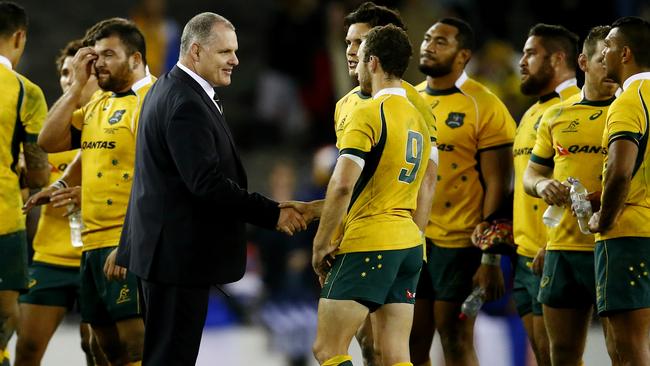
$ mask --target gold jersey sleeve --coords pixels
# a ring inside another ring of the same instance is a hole
[[[85,227],[82,236],[84,251],[93,249],[117,246],[126,212],[133,176],[135,153],[135,133],[142,103],[155,78],[151,77],[149,81],[135,91],[118,94],[114,93],[102,93],[99,98],[80,109],[83,116],[80,147],[82,152],[82,216]]]
[[[611,106],[608,112],[604,138],[607,148],[613,142],[623,138],[629,140],[638,145],[638,154],[635,163],[629,191],[624,206],[613,227],[605,233],[597,234],[596,240],[602,240],[623,237],[650,237],[650,177],[650,154],[647,147],[650,121],[650,79],[640,78],[630,84]],[[608,162],[605,161],[603,176],[605,176]]]
[[[577,178],[590,192],[599,191],[601,186],[601,173],[603,161],[607,151],[601,144],[605,121],[609,107],[613,100],[599,101],[589,101],[582,99],[581,94],[576,94],[564,102],[559,103],[547,109],[543,116],[537,132],[537,137],[530,161],[547,166],[553,169],[553,178],[564,183],[569,177]],[[552,250],[585,251],[593,251],[594,245],[594,236],[581,233],[576,219],[569,209],[565,209],[564,214],[558,226],[547,230],[548,234],[547,249]]]
[[[504,104],[491,92],[481,84],[463,75],[452,89],[438,90],[430,89],[425,81],[416,87],[429,107],[436,116],[437,137],[437,146],[440,153],[436,191],[429,221],[426,231],[426,237],[434,241],[438,246],[450,248],[472,247],[470,237],[475,227],[483,218],[483,206],[484,192],[479,173],[478,156],[481,151],[512,146],[516,126],[514,121]]]
[[[412,218],[412,214],[416,208],[418,191],[426,169],[431,143],[429,138],[429,129],[423,117],[405,97],[394,95],[383,95],[364,106],[353,111],[337,142],[341,154],[351,154],[364,158],[365,164],[360,177],[354,189],[351,202],[343,224],[343,236],[338,253],[404,249],[422,244],[419,230]]]
[[[0,101],[0,218],[0,235],[10,234],[25,229],[25,217],[22,213],[21,208],[23,204],[17,170],[18,157],[24,142],[35,143],[47,113],[47,105],[42,90],[27,78],[5,67],[0,64],[0,87],[2,94]]]
[[[67,208],[55,208],[49,205],[44,205],[41,210],[41,213],[33,243],[34,251],[34,261],[60,266],[73,267],[79,267],[81,255],[81,248],[72,247],[69,227],[68,218],[64,216]],[[58,153],[48,154],[48,160],[51,168],[50,185],[59,179],[67,167],[74,159],[78,151],[77,149]]]
[[[580,92],[576,86],[570,86],[552,95],[542,97],[525,112],[517,128],[513,146],[514,167],[515,177],[514,185],[513,232],[518,254],[534,258],[540,248],[545,247],[547,240],[547,231],[542,222],[542,216],[547,206],[544,201],[526,194],[523,187],[523,175],[528,165],[535,143],[538,129],[545,111],[550,107]]]

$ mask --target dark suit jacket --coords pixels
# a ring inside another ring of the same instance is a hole
[[[139,122],[133,186],[118,252],[118,262],[140,277],[150,281],[180,285],[206,285],[233,282],[243,277],[246,261],[245,222],[268,228],[275,228],[279,214],[277,203],[258,194],[246,192],[247,179],[228,126],[213,102],[197,82],[177,66],[154,84],[144,100]]]

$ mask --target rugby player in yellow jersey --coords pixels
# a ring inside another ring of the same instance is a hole
[[[84,243],[81,264],[81,299],[82,321],[90,323],[110,364],[141,364],[144,328],[140,307],[136,278],[132,273],[117,281],[110,281],[104,276],[103,269],[106,259],[118,244],[131,186],[135,148],[135,136],[141,104],[154,79],[146,73],[145,43],[141,33],[133,23],[121,18],[112,18],[98,23],[87,31],[85,42],[91,46],[79,50],[73,59],[74,79],[72,85],[57,102],[49,113],[38,143],[48,151],[57,152],[81,147],[81,182],[66,182],[70,185],[82,184],[82,216],[85,227],[82,237]],[[94,66],[99,86],[104,91],[80,109],[76,109],[83,88]]]
[[[14,331],[18,317],[18,295],[28,289],[27,256],[27,245],[25,231],[25,217],[21,214],[22,200],[19,180],[23,179],[29,188],[39,188],[47,184],[49,176],[49,167],[47,163],[47,156],[35,143],[47,111],[47,107],[44,96],[40,88],[15,70],[25,48],[27,28],[27,15],[24,9],[15,3],[2,1],[0,5],[0,88],[2,96],[0,100],[0,366],[9,365],[9,357],[6,346]],[[19,173],[17,167],[18,157],[21,147],[24,153],[26,169],[23,173]]]
[[[551,361],[553,365],[579,365],[582,359],[593,308],[596,303],[596,289],[594,271],[594,236],[582,234],[575,218],[572,214],[568,188],[561,184],[570,177],[577,178],[590,192],[601,191],[602,165],[606,150],[601,144],[607,111],[614,99],[618,84],[607,78],[602,62],[602,53],[605,37],[611,28],[604,26],[599,26],[591,29],[584,42],[582,52],[578,57],[578,65],[585,74],[585,82],[581,92],[547,109],[537,130],[536,142],[523,178],[524,188],[529,195],[543,199],[549,205],[565,206],[565,210],[559,225],[549,230],[543,272],[538,299],[543,305],[543,316],[549,337]],[[546,184],[544,190],[536,190],[546,180],[553,180],[554,184]]]
[[[580,89],[576,86],[575,71],[577,60],[577,47],[578,37],[564,27],[556,25],[538,24],[530,29],[519,64],[521,71],[521,90],[523,94],[538,97],[538,101],[526,111],[518,126],[513,147],[515,179],[514,192],[513,229],[515,242],[518,246],[513,291],[513,295],[518,312],[523,322],[539,366],[550,365],[548,338],[545,330],[541,304],[537,300],[546,242],[546,229],[543,225],[541,217],[547,206],[542,200],[526,194],[523,185],[523,174],[527,167],[536,139],[536,133],[544,111],[551,106],[578,93]],[[552,181],[540,183],[538,190],[544,190],[543,184],[556,184]]]
[[[321,365],[352,365],[351,357],[347,353],[349,345],[356,331],[370,313],[374,330],[376,348],[381,350],[381,365],[412,365],[409,361],[408,342],[418,277],[422,262],[422,234],[413,218],[417,203],[421,201],[420,188],[432,149],[429,134],[429,128],[421,114],[406,98],[406,92],[401,86],[401,76],[406,68],[411,54],[411,47],[406,33],[394,25],[372,28],[360,46],[357,69],[360,85],[372,91],[373,101],[352,112],[343,130],[337,132],[337,144],[340,154],[327,191],[320,224],[314,240],[312,264],[320,278],[326,275],[319,303],[317,336],[314,346],[315,357]],[[431,197],[423,197],[429,203]]]
[[[502,205],[510,194],[512,171],[512,145],[516,125],[504,104],[489,89],[468,77],[464,70],[471,57],[474,46],[474,33],[470,25],[458,18],[443,18],[434,23],[426,32],[420,48],[420,70],[428,77],[417,88],[437,118],[438,144],[440,159],[436,192],[426,230],[427,256],[419,281],[410,343],[411,357],[415,365],[430,365],[429,354],[435,330],[439,332],[446,363],[450,365],[469,365],[478,364],[473,344],[474,319],[459,320],[460,306],[476,284],[486,289],[486,300],[494,300],[502,295],[504,286],[499,257],[495,255],[482,255],[480,250],[472,245],[471,238],[473,231]]]
[[[590,221],[590,230],[596,233],[595,261],[598,314],[609,319],[617,354],[622,365],[650,365],[650,270],[650,179],[650,152],[647,147],[650,122],[650,22],[636,17],[626,17],[616,20],[605,40],[604,61],[608,77],[621,85],[623,91],[609,108],[602,145],[608,148],[608,154],[605,160],[603,175],[602,205],[600,211],[594,214]]]
[[[346,55],[350,77],[357,81],[357,75],[356,68],[359,61],[358,53],[359,47],[366,35],[373,27],[391,24],[404,29],[403,22],[397,12],[383,6],[379,6],[367,1],[345,17],[344,24],[347,29],[346,34]],[[338,135],[344,128],[354,110],[372,102],[370,86],[364,87],[360,84],[337,102],[334,117],[334,126]],[[362,351],[365,366],[371,366],[380,365],[379,352],[375,349],[371,321],[369,316],[359,330],[356,335]],[[420,111],[430,129],[431,141],[435,143],[435,119],[428,106],[420,96],[415,88],[407,82],[402,80],[402,86],[406,91],[408,100]],[[437,164],[429,164],[424,179],[423,189],[434,190]],[[320,206],[323,201],[315,201],[316,206]],[[422,213],[422,209],[417,212]]]
[[[50,186],[31,198],[24,209],[28,210],[34,205],[29,203],[39,201],[39,197],[43,197],[39,203],[53,202],[51,206],[47,206],[42,209],[33,245],[35,252],[30,271],[30,291],[19,298],[20,310],[15,366],[28,365],[39,365],[50,340],[67,311],[78,301],[80,280],[79,271],[81,248],[72,247],[68,219],[64,216],[66,210],[55,206],[66,206],[70,204],[68,198],[73,198],[73,204],[77,209],[80,204],[80,187],[63,188],[64,182],[56,183],[77,154],[78,149],[48,155],[51,170]],[[77,51],[83,47],[81,40],[76,40],[68,43],[56,61],[60,85],[64,92],[71,86],[73,78],[72,73],[72,60]],[[88,324],[82,323],[80,327],[82,349],[86,355],[87,365],[102,365],[107,364],[95,341],[93,350],[95,354],[91,353],[91,332]],[[96,79],[93,75],[86,86],[78,107],[85,105],[98,87]],[[55,191],[56,195],[50,202],[50,197]]]

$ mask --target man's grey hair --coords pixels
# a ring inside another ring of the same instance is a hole
[[[197,15],[188,21],[183,30],[181,38],[180,53],[185,56],[190,49],[192,43],[207,44],[209,40],[213,26],[218,23],[222,23],[234,31],[235,29],[231,22],[224,17],[211,12],[205,12]]]

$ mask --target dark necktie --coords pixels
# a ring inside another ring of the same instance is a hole
[[[219,97],[216,91],[216,88],[214,88],[215,93],[214,94],[213,98],[214,102],[218,105],[219,109],[219,110],[223,115],[223,105],[222,105]]]

